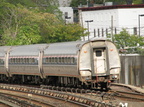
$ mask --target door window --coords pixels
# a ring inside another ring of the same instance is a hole
[[[94,51],[96,52],[96,57],[101,57],[102,56],[102,52],[103,51],[99,50]]]

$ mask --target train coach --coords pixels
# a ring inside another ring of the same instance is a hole
[[[81,41],[63,42],[61,43],[43,44],[26,45],[20,46],[4,46],[0,47],[0,81],[8,82],[9,81],[15,83],[28,83],[43,84],[60,86],[79,87],[95,88],[99,87],[108,89],[109,85],[110,80],[111,81],[118,80],[120,76],[120,71],[121,67],[120,64],[120,60],[118,52],[114,44],[111,42],[104,39],[100,39],[98,40]]]

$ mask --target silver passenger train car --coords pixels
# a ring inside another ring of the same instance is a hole
[[[22,83],[31,83],[53,85],[65,86],[78,87],[88,87],[95,88],[99,87],[107,89],[110,81],[118,80],[120,76],[120,71],[121,67],[120,64],[120,60],[118,52],[114,44],[111,42],[104,39],[99,40],[81,41],[65,42],[61,43],[43,44],[26,45],[20,46],[4,46],[0,47],[0,81],[8,81]]]

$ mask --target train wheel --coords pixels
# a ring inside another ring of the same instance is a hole
[[[109,82],[104,82],[102,83],[101,84],[101,90],[109,91],[107,90],[109,90],[109,86],[110,86]]]

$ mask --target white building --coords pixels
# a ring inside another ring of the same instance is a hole
[[[69,23],[73,23],[73,15],[74,17],[73,12],[73,8],[71,7],[59,7],[59,8],[63,15],[63,19],[64,19],[66,24]]]
[[[141,5],[121,5],[109,6],[91,7],[83,8],[79,8],[79,19],[81,24],[84,28],[88,28],[88,30],[90,33],[89,38],[98,37],[105,37],[109,34],[113,34],[111,35],[121,32],[123,28],[127,29],[127,30],[130,34],[134,34],[144,36],[144,6],[143,4]],[[84,39],[88,39],[88,36],[87,38]]]

